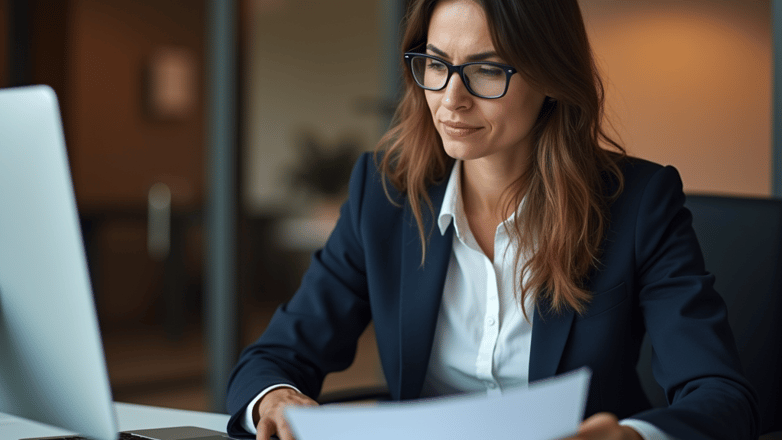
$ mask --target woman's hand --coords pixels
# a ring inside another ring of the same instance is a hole
[[[319,405],[315,401],[291,388],[283,387],[271,391],[262,398],[258,403],[254,412],[254,420],[257,430],[256,440],[268,440],[270,436],[276,434],[280,440],[296,440],[284,416],[284,409],[289,406],[315,406]]]
[[[618,423],[617,417],[610,413],[596,413],[587,419],[581,424],[577,435],[563,440],[643,440],[639,433],[627,426],[623,426]]]

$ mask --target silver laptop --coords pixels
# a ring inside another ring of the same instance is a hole
[[[119,436],[82,240],[56,96],[52,89],[44,85],[0,90],[0,412],[38,421],[96,440],[116,440]],[[192,439],[226,439],[225,434],[200,428],[177,427],[168,429],[138,431],[139,438],[169,440]]]

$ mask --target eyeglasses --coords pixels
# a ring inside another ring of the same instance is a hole
[[[429,55],[409,52],[404,54],[405,60],[418,86],[426,90],[437,91],[444,89],[453,73],[457,73],[468,91],[473,95],[481,98],[494,99],[504,96],[507,91],[510,78],[517,70],[511,66],[492,62],[474,62],[457,65],[453,65],[437,57]]]

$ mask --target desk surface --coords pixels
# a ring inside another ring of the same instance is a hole
[[[229,416],[224,414],[220,414],[155,407],[123,403],[114,403],[120,431],[139,429],[147,429],[177,426],[195,426],[223,432],[225,431]],[[12,440],[29,437],[64,436],[72,433],[64,430],[6,414],[0,413],[0,440]]]

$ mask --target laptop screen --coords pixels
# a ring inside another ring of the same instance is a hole
[[[0,90],[0,411],[59,427],[98,439],[115,439],[117,431],[110,390],[82,240],[56,96],[48,86],[33,86]]]

